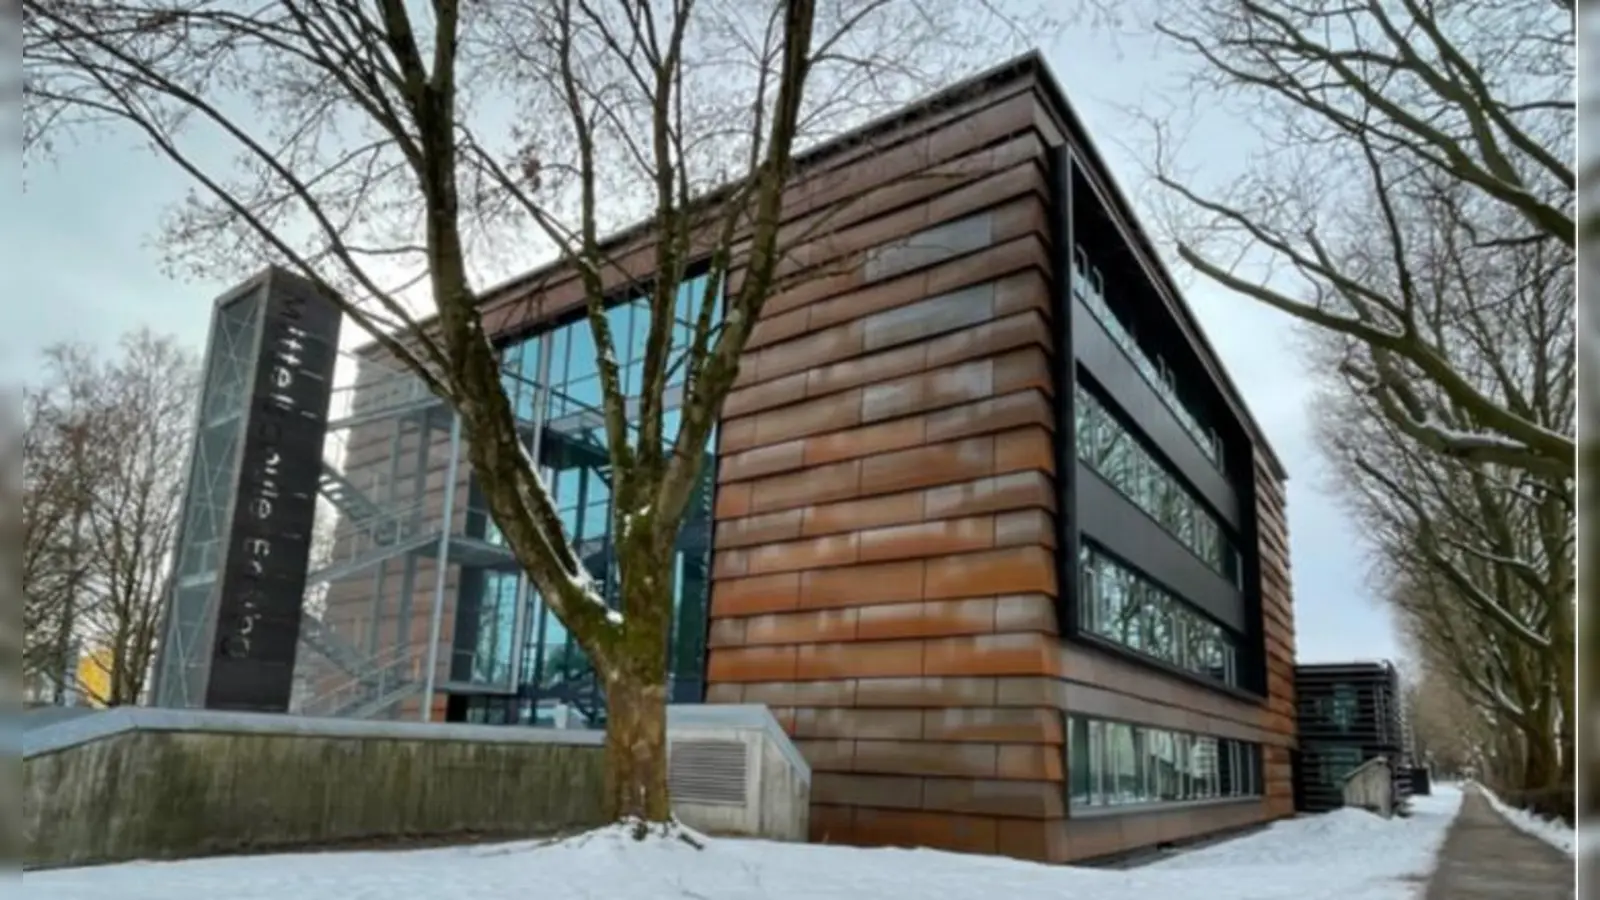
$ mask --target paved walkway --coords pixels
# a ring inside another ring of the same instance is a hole
[[[1574,896],[1574,864],[1572,858],[1542,841],[1521,832],[1499,815],[1476,788],[1467,788],[1460,811],[1449,830],[1439,857],[1439,864],[1428,885],[1424,900],[1572,900]]]

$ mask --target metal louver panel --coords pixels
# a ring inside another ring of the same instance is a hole
[[[684,740],[671,743],[669,749],[669,788],[673,799],[694,803],[740,806],[746,804],[746,747],[742,742],[721,740]]]

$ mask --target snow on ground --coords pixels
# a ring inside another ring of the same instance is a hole
[[[1557,819],[1547,819],[1527,810],[1511,806],[1502,800],[1486,787],[1482,787],[1483,793],[1493,807],[1516,828],[1524,833],[1539,839],[1570,855],[1575,853],[1577,841],[1576,830]]]
[[[718,839],[698,851],[678,841],[632,842],[613,828],[556,843],[523,843],[428,850],[227,857],[169,863],[140,863],[26,874],[29,900],[215,900],[527,900],[855,900],[862,897],[914,897],[918,900],[999,897],[1009,900],[1144,900],[1161,896],[1200,900],[1414,900],[1460,802],[1460,792],[1447,788],[1418,801],[1414,817],[1387,821],[1353,810],[1280,822],[1261,832],[1127,871],[1037,865],[1005,859],[921,850],[865,849]]]

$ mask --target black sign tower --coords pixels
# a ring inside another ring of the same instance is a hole
[[[174,549],[175,570],[153,694],[156,706],[282,712],[289,706],[341,317],[336,305],[303,278],[273,267],[220,297],[214,309],[180,527]]]

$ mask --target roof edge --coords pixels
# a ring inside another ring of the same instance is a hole
[[[794,157],[792,179],[869,139],[904,128],[935,114],[942,106],[975,97],[996,86],[1028,77],[1065,126],[1070,139],[1109,188],[1110,198],[1129,224],[1134,238],[1153,261],[1156,276],[1175,301],[1175,312],[1195,335],[1195,348],[1215,371],[1219,388],[1227,401],[1234,406],[1254,445],[1262,451],[1269,470],[1281,483],[1289,479],[1282,461],[1198,320],[1119,182],[1114,176],[1042,53],[1035,48],[968,76],[803,151]],[[479,291],[479,305],[497,301],[559,271],[567,263],[559,257]],[[612,249],[649,233],[649,218],[620,228],[601,240],[602,248]],[[697,202],[712,203],[739,182],[732,182],[708,193]],[[377,343],[373,340],[355,348],[357,355]],[[428,327],[435,315],[417,321],[417,327]]]
[[[1174,312],[1186,323],[1195,336],[1195,348],[1215,370],[1219,387],[1226,400],[1236,408],[1241,420],[1256,446],[1262,450],[1270,472],[1281,481],[1288,481],[1288,475],[1281,459],[1200,323],[1125,192],[1106,162],[1052,70],[1038,53],[1014,60],[1012,64],[1029,64],[1043,94],[1069,132],[1069,138],[1107,186],[1110,199],[1127,222],[1135,239],[1153,262],[1154,273],[1175,302]]]
[[[908,126],[932,115],[943,105],[978,96],[988,88],[1025,77],[1046,66],[1042,56],[1036,48],[963,78],[945,87],[920,96],[906,104],[808,148],[792,157],[791,181],[806,174],[806,169],[824,164],[831,158],[852,149],[854,145]],[[479,305],[494,301],[560,269],[565,263],[557,258],[483,289],[479,294]],[[600,239],[602,249],[612,249],[649,233],[651,221],[646,219],[624,226]],[[694,202],[713,203],[741,182],[734,181],[714,189]]]

